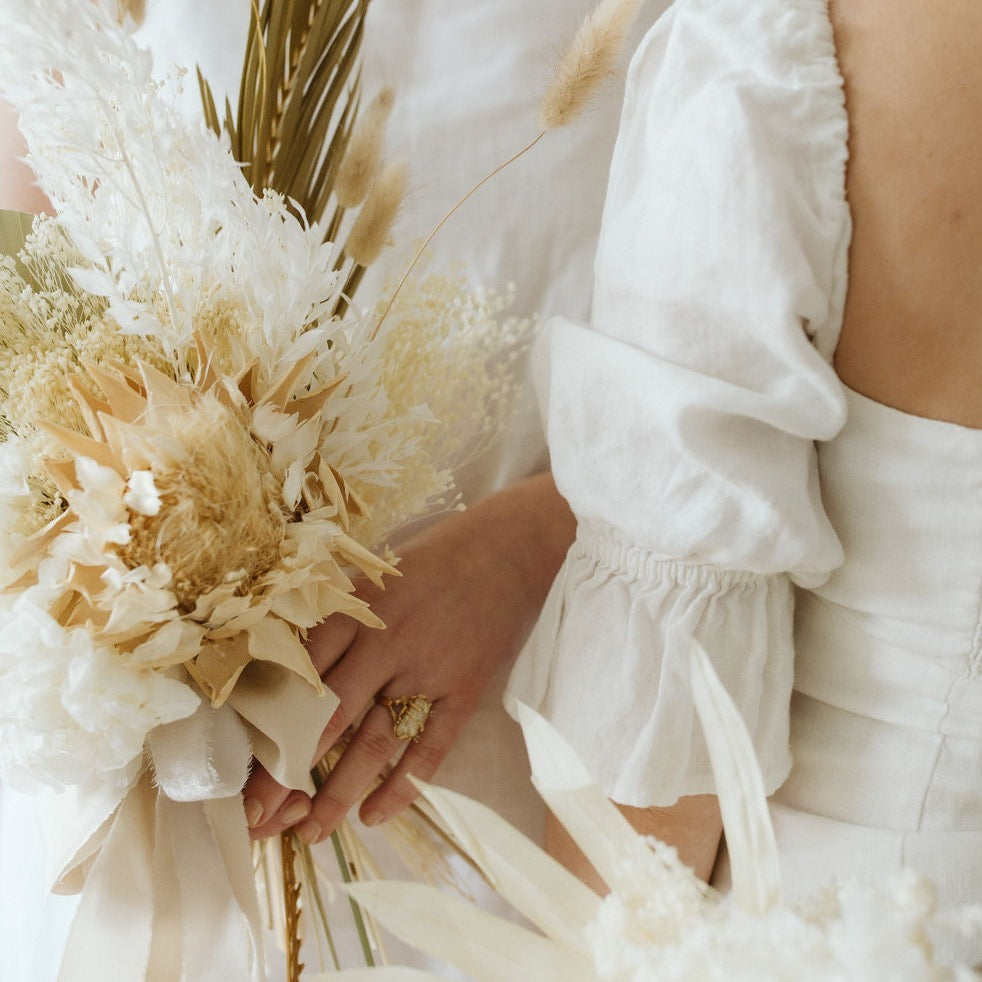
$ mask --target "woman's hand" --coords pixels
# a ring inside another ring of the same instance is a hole
[[[332,747],[351,725],[354,731],[337,764],[310,804],[301,792],[289,792],[258,767],[245,787],[246,811],[255,836],[273,835],[296,822],[298,835],[311,844],[328,836],[401,748],[403,753],[383,783],[366,798],[359,812],[369,826],[392,817],[411,803],[417,793],[408,776],[430,780],[502,663],[512,659],[534,620],[575,532],[575,521],[547,473],[516,484],[431,527],[401,548],[401,578],[389,581],[386,591],[360,581],[357,589],[387,625],[386,630],[370,629],[337,614],[309,633],[308,648],[325,682],[342,700],[320,741],[318,757]],[[424,695],[433,707],[416,741],[399,740],[393,731],[393,716],[381,700]]]

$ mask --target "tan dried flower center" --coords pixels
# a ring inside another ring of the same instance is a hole
[[[240,594],[278,561],[286,519],[277,503],[277,485],[266,456],[240,421],[215,399],[206,397],[192,413],[180,415],[180,434],[166,433],[167,443],[180,436],[180,457],[153,466],[154,482],[162,499],[158,515],[131,514],[131,541],[121,549],[121,557],[129,567],[165,562],[172,572],[172,588],[183,611],[192,611],[199,596],[228,581],[235,582]]]

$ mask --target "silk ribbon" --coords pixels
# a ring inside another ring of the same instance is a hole
[[[156,728],[148,738],[143,761],[137,763],[131,782],[118,789],[96,784],[46,796],[43,805],[52,889],[58,893],[82,893],[57,982],[103,982],[107,972],[126,982],[266,982],[262,923],[241,793],[253,755],[285,786],[311,791],[309,772],[318,741],[339,700],[326,689],[321,695],[292,672],[267,668],[218,710],[205,703],[188,719]]]

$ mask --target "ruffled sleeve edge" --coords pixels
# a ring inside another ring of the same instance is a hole
[[[765,575],[680,562],[629,543],[615,529],[590,520],[581,525],[536,626],[516,664],[505,694],[505,706],[513,716],[519,700],[549,719],[578,752],[595,781],[616,802],[639,807],[671,805],[683,795],[715,793],[715,783],[689,686],[689,653],[693,638],[705,648],[750,731],[768,795],[784,783],[791,766],[788,736],[790,696],[793,678],[791,583],[785,575]]]

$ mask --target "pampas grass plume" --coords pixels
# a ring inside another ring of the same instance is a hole
[[[640,7],[640,0],[603,0],[582,24],[569,48],[557,67],[553,79],[540,104],[540,120],[543,127],[548,130],[568,125],[577,119],[588,103],[599,85],[613,74],[617,60]]]
[[[356,207],[365,200],[379,171],[385,135],[385,127],[394,102],[394,90],[387,86],[379,92],[359,118],[354,128],[346,153],[338,170],[335,186],[335,193],[339,204],[344,208]]]
[[[408,178],[408,171],[404,163],[389,163],[383,167],[372,187],[353,225],[345,246],[348,256],[359,266],[370,266],[389,242],[391,230],[406,193]]]

